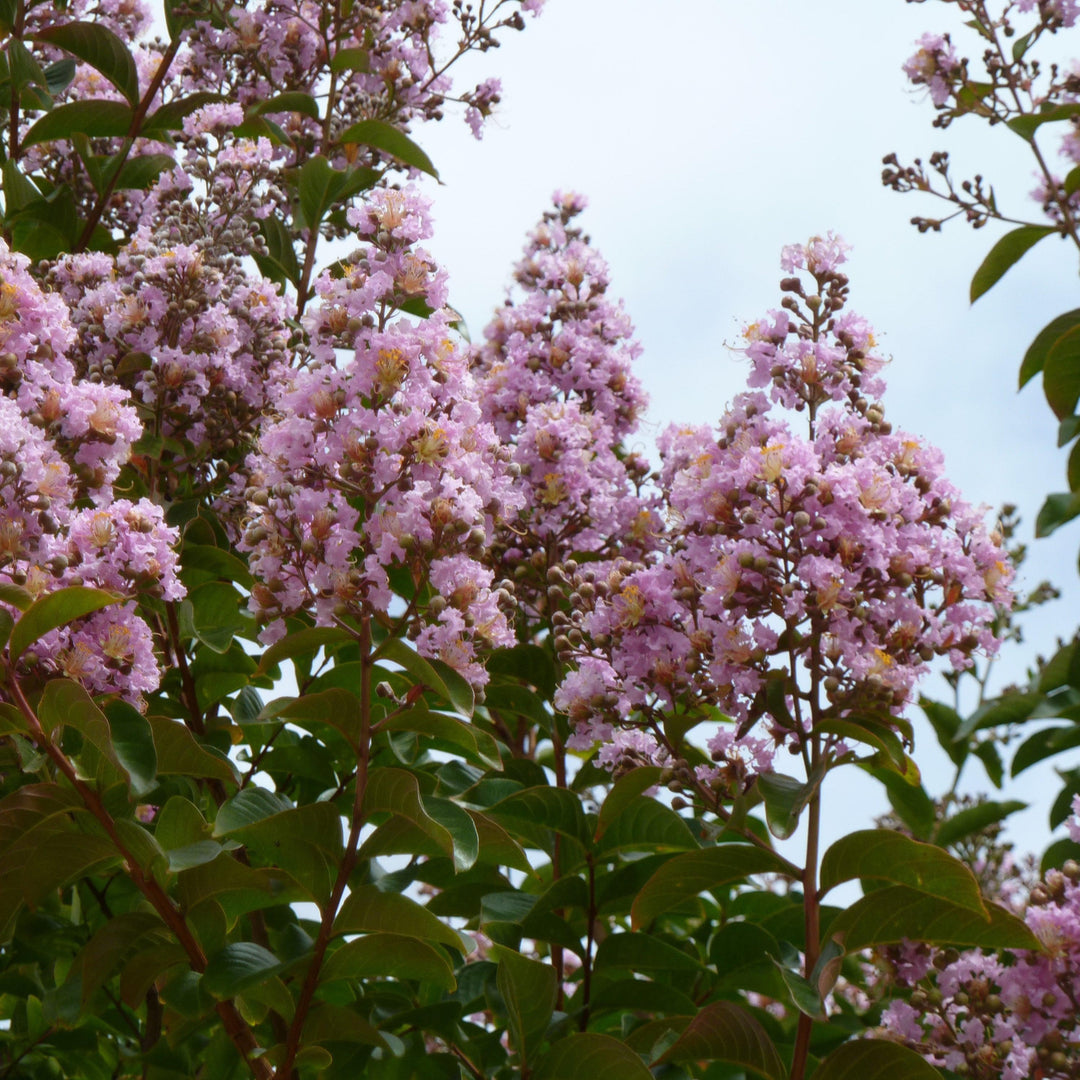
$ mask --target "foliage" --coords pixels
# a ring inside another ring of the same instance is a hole
[[[822,1077],[937,1075],[921,1055],[882,1033],[881,978],[866,975],[867,955],[916,948],[1006,950],[1040,964],[1038,926],[987,897],[971,867],[1012,802],[974,804],[940,821],[915,765],[908,708],[931,661],[984,666],[1010,631],[1009,523],[992,531],[943,478],[939,454],[886,422],[873,331],[848,308],[843,243],[830,234],[783,250],[782,304],[745,332],[750,387],[712,429],[674,429],[661,436],[659,471],[626,448],[644,409],[631,326],[579,221],[585,201],[560,192],[528,241],[511,296],[473,347],[448,304],[447,277],[425,250],[429,205],[410,181],[438,170],[412,135],[458,102],[475,134],[499,98],[494,80],[455,96],[447,72],[459,57],[496,46],[541,0],[311,4],[166,4],[167,41],[141,41],[149,16],[138,3],[75,3],[2,5],[0,333],[0,1076],[459,1079]],[[856,831],[821,851],[820,805],[853,765],[883,783],[906,829]],[[986,730],[1020,717],[1016,696],[982,704],[973,718],[923,703],[959,770],[970,753],[1000,780],[1001,762]],[[1072,645],[1042,671],[1028,713],[1078,694]],[[979,280],[983,291],[1036,235],[1027,232],[1001,250]],[[1028,763],[1070,744],[1071,727],[1021,748]],[[937,101],[953,61],[919,69]],[[332,259],[323,242],[348,238],[356,250]],[[1046,897],[1075,902],[1059,873]],[[798,835],[804,855],[775,843]]]

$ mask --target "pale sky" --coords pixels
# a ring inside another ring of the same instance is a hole
[[[870,320],[892,361],[885,404],[889,420],[943,448],[950,477],[973,503],[1017,502],[1029,533],[1045,494],[1065,488],[1063,453],[1055,449],[1056,424],[1037,383],[1016,395],[1016,369],[1029,342],[1051,318],[1076,306],[1076,257],[1050,237],[972,309],[967,300],[970,277],[1004,227],[995,224],[975,233],[958,221],[939,235],[920,236],[908,222],[914,214],[938,216],[945,204],[890,192],[880,186],[881,156],[893,150],[904,160],[949,148],[958,179],[982,172],[1019,217],[1039,212],[1028,199],[1035,166],[1018,136],[967,117],[944,132],[930,128],[933,110],[923,91],[908,90],[901,67],[922,32],[957,29],[951,5],[890,0],[668,0],[549,0],[541,18],[457,75],[462,84],[494,75],[503,79],[503,101],[479,144],[455,117],[414,133],[441,171],[443,186],[431,185],[437,237],[428,246],[450,271],[451,302],[465,314],[475,340],[502,296],[525,236],[556,188],[578,190],[591,199],[583,224],[611,265],[614,294],[623,297],[645,351],[638,372],[652,399],[642,447],[668,422],[713,422],[742,385],[746,368],[726,349],[745,324],[779,303],[779,248],[832,228],[854,246],[850,258],[851,306]],[[1033,545],[1026,580],[1052,576],[1067,594],[1029,626],[1030,648],[1005,655],[1004,681],[1023,681],[1026,662],[1077,625],[1079,523]],[[1033,800],[1061,786],[1048,766],[1025,773],[1014,797]],[[1047,803],[1026,812],[1017,840],[1044,847]],[[947,773],[928,763],[929,729],[924,726],[921,757],[931,790],[948,785]],[[978,57],[978,43],[965,31],[955,36],[960,55]],[[1080,55],[1080,33],[1058,39],[1065,54]],[[842,800],[871,798],[875,789],[853,784]],[[932,679],[925,691],[943,699],[948,688]],[[968,783],[989,787],[975,763]]]

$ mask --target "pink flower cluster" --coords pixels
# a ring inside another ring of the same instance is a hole
[[[955,78],[962,70],[962,66],[955,53],[948,35],[939,35],[928,33],[919,38],[917,52],[904,63],[903,70],[914,86],[926,86],[935,106],[945,106],[952,92]]]
[[[206,469],[212,457],[248,438],[267,403],[267,388],[285,362],[289,333],[286,323],[294,308],[270,281],[249,275],[240,257],[253,247],[250,222],[270,200],[260,199],[260,185],[270,186],[269,144],[239,140],[219,152],[212,166],[204,156],[195,160],[207,182],[207,196],[197,211],[189,204],[192,182],[180,169],[162,176],[141,207],[142,227],[116,257],[94,252],[65,256],[52,267],[46,280],[67,308],[78,337],[67,350],[80,375],[124,397],[130,391],[149,433],[182,443],[171,463],[183,471]]]
[[[391,4],[355,4],[328,25],[322,8],[311,0],[292,0],[286,3],[243,3],[236,6],[228,26],[198,21],[192,29],[183,61],[183,82],[185,90],[212,90],[246,106],[271,99],[283,90],[321,93],[332,69],[336,85],[333,125],[337,133],[360,121],[376,119],[404,129],[417,122],[441,119],[448,101],[464,104],[468,125],[479,138],[483,122],[500,99],[497,80],[482,81],[474,90],[455,96],[446,69],[454,58],[470,50],[484,51],[498,44],[498,31],[523,28],[522,11],[538,15],[542,0],[505,0],[478,14],[443,0],[412,0]],[[288,110],[277,117],[297,148],[310,148],[321,135],[322,122]],[[337,166],[370,164],[377,159],[370,147],[343,148]],[[441,38],[449,24],[458,30],[456,52],[449,51]]]
[[[144,594],[172,600],[185,594],[176,576],[175,530],[164,526],[161,508],[148,500],[114,499],[112,486],[143,430],[123,388],[80,379],[67,353],[75,348],[75,335],[60,298],[43,293],[27,272],[27,261],[0,244],[0,467],[0,582],[22,587],[33,600],[64,586],[85,585],[110,590],[128,599],[42,637],[19,661],[19,671],[34,678],[57,674],[80,680],[93,693],[118,693],[136,702],[160,681],[149,627],[138,613],[135,601]]]
[[[747,335],[752,383],[769,385],[771,399],[760,392],[739,395],[714,431],[705,427],[670,428],[660,439],[662,489],[669,526],[663,555],[645,565],[619,567],[577,589],[574,621],[579,665],[561,686],[556,703],[571,715],[581,747],[600,740],[617,747],[616,728],[630,723],[657,732],[660,714],[724,710],[736,723],[718,725],[708,745],[718,768],[700,773],[737,789],[770,765],[775,746],[801,751],[808,733],[826,718],[873,717],[888,725],[910,700],[915,683],[935,656],[947,656],[956,668],[967,666],[973,652],[997,647],[990,628],[994,605],[1009,602],[1011,569],[996,539],[943,477],[941,454],[886,424],[881,406],[862,395],[881,389],[869,328],[857,316],[841,313],[848,280],[837,270],[843,251],[831,240],[828,257],[815,252],[816,241],[800,252],[786,249],[785,266],[812,274],[813,291],[790,279],[784,282],[793,318],[777,312]],[[775,406],[792,408],[807,419],[807,434],[799,435]],[[842,741],[832,735],[823,741],[826,754],[843,753]]]
[[[574,222],[586,204],[579,195],[556,193],[554,205],[531,235],[515,274],[521,297],[510,298],[488,327],[477,357],[483,414],[513,451],[513,464],[527,493],[523,510],[497,537],[491,563],[516,576],[520,601],[545,612],[548,573],[575,552],[607,557],[619,552],[642,553],[652,548],[661,526],[654,509],[639,490],[649,467],[643,457],[624,449],[624,440],[634,432],[647,400],[630,368],[639,351],[622,305],[608,298],[608,267]]]
[[[915,988],[907,1000],[893,999],[883,1015],[882,1036],[905,1042],[923,1054],[932,1064],[983,1080],[1024,1080],[1035,1075],[1050,1080],[1070,1080],[1080,1067],[1080,1026],[1076,1003],[1080,994],[1080,866],[1067,862],[1064,872],[1053,870],[1034,888],[1024,919],[1043,947],[1039,952],[1018,950],[996,955],[977,950],[943,953],[923,947],[909,947],[909,962],[896,967],[897,983]],[[1080,834],[1080,822],[1075,815],[1069,822],[1071,834]]]
[[[272,641],[283,633],[286,616],[311,609],[320,625],[367,618],[390,620],[396,587],[390,574],[405,571],[410,584],[404,615],[421,652],[448,662],[479,686],[485,681],[477,650],[512,642],[504,609],[512,600],[479,559],[500,520],[520,509],[523,500],[506,471],[496,432],[482,416],[465,346],[451,326],[452,314],[444,309],[445,277],[415,242],[430,236],[427,202],[411,191],[377,190],[349,219],[366,243],[333,274],[324,274],[317,283],[318,300],[303,316],[311,355],[305,367],[287,377],[274,393],[275,416],[262,427],[256,452],[248,457],[245,495],[248,515],[241,542],[257,581],[252,591],[252,610],[268,625],[262,640]],[[439,309],[414,321],[402,315],[402,304],[419,301]]]

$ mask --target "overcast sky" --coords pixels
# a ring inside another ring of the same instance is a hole
[[[1052,317],[1076,306],[1076,256],[1051,237],[973,308],[967,302],[969,278],[1004,226],[974,232],[959,222],[938,235],[920,236],[908,222],[914,214],[937,215],[943,203],[894,194],[880,186],[881,156],[895,150],[903,160],[948,148],[959,178],[981,172],[993,182],[1001,205],[1022,216],[1039,212],[1026,195],[1034,185],[1033,164],[1018,136],[969,117],[942,133],[930,127],[934,111],[924,92],[908,90],[901,67],[921,33],[958,27],[951,5],[893,0],[549,0],[541,17],[458,75],[462,83],[495,74],[503,81],[503,103],[478,144],[456,118],[415,133],[442,173],[443,186],[434,188],[436,237],[429,247],[450,271],[451,297],[477,336],[501,299],[525,237],[557,188],[578,190],[591,200],[583,224],[612,267],[614,293],[624,298],[645,350],[638,370],[652,400],[642,447],[668,422],[713,422],[743,385],[745,366],[726,349],[746,322],[779,303],[779,248],[832,228],[850,242],[851,306],[870,320],[892,361],[885,405],[890,421],[942,447],[952,481],[975,503],[1018,503],[1030,531],[1045,493],[1064,488],[1064,456],[1055,449],[1056,425],[1037,383],[1016,394],[1018,363],[1031,339]],[[1068,594],[1030,627],[1030,648],[1006,656],[1005,680],[1023,680],[1025,660],[1072,632],[1078,620],[1076,559],[1080,526],[1034,544],[1027,581],[1053,576]],[[1048,769],[1032,771],[1018,797],[1031,798],[1060,785]],[[1042,846],[1046,803],[1025,815],[1033,846]],[[977,57],[979,45],[964,30],[955,36],[960,55]],[[1059,38],[1065,53],[1080,55],[1080,33]],[[944,772],[930,771],[928,787],[948,785]],[[939,681],[926,691],[945,696]]]

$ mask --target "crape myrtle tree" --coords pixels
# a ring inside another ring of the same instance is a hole
[[[749,386],[710,428],[673,428],[660,437],[658,471],[627,446],[646,407],[628,315],[608,294],[608,269],[580,228],[581,197],[560,192],[529,238],[508,298],[475,344],[450,306],[447,276],[421,245],[431,234],[430,207],[411,181],[436,169],[415,140],[420,127],[458,108],[476,135],[500,95],[497,81],[455,91],[449,72],[459,57],[493,48],[541,8],[538,0],[167,4],[161,41],[140,2],[52,5],[2,0],[0,288],[0,1077],[647,1080],[937,1075],[956,1066],[958,987],[919,982],[980,960],[985,1004],[1050,980],[1069,998],[1075,866],[1034,887],[1026,919],[983,891],[972,867],[946,849],[991,822],[983,811],[944,832],[919,781],[907,708],[931,663],[977,672],[1008,632],[1012,572],[1005,539],[947,483],[938,453],[885,419],[879,351],[869,324],[849,309],[844,243],[829,233],[783,250],[782,302],[744,331]],[[820,807],[857,767],[884,784],[905,828],[856,831],[823,849]],[[1039,1032],[1013,1027],[1010,1069],[1071,1052],[1066,1006],[1023,990]],[[863,896],[842,907],[835,887],[858,880]]]

